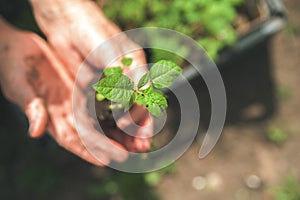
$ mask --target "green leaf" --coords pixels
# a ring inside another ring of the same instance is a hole
[[[150,73],[148,71],[147,73],[143,75],[140,79],[138,83],[137,88],[140,88],[144,86],[148,83],[150,77]]]
[[[146,183],[151,186],[155,186],[160,182],[162,178],[162,174],[159,174],[161,173],[154,171],[156,172],[153,172],[145,174],[144,178]]]
[[[149,104],[147,108],[150,113],[154,116],[156,117],[160,117],[162,113],[162,110],[160,106],[156,104]]]
[[[126,103],[122,106],[124,106],[124,112],[126,112],[131,108],[135,101],[136,96],[135,93],[133,93],[128,103]]]
[[[182,73],[182,69],[174,63],[170,61],[164,60],[160,60],[162,61],[159,61],[152,66],[150,70],[150,77],[155,88],[165,88],[170,87],[178,76]]]
[[[122,68],[118,66],[119,67],[113,67],[105,68],[104,71],[104,75],[107,76],[114,74],[122,74]]]
[[[145,90],[141,90],[137,91],[139,92],[136,98],[136,101],[138,105],[145,105],[150,113],[156,117],[157,117],[161,116],[162,112],[167,108],[167,101],[164,95],[161,91],[157,90],[154,90],[152,86],[150,86]]]
[[[96,95],[96,100],[99,101],[103,101],[105,98],[102,94],[98,93]]]
[[[134,83],[126,76],[122,74],[112,74],[102,79],[97,83],[94,85],[94,89],[98,92],[100,93],[106,98],[111,101],[120,103],[125,104],[129,102],[131,97],[134,92],[133,87],[134,87]]]
[[[132,63],[132,58],[126,58],[126,57],[121,60],[121,61],[124,66],[129,67]]]

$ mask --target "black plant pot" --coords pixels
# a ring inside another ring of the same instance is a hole
[[[256,47],[269,40],[273,35],[279,31],[284,28],[286,21],[286,12],[285,8],[280,0],[245,0],[245,12],[250,13],[256,12],[255,11],[254,7],[257,7],[256,3],[260,2],[262,7],[264,8],[265,15],[264,19],[257,23],[250,24],[250,27],[248,31],[240,36],[237,42],[232,46],[226,48],[221,51],[218,58],[215,62],[218,68],[221,70],[230,63],[235,61],[237,59],[242,55],[250,51],[255,51]],[[194,67],[190,66],[185,68],[183,73],[184,77],[188,80],[192,80],[195,78],[199,77],[199,74]],[[178,87],[185,81],[177,81],[173,87]]]
[[[263,20],[250,26],[250,29],[244,34],[240,36],[236,44],[221,51],[218,59],[215,63],[220,71],[225,86],[227,101],[226,124],[239,123],[257,122],[270,118],[276,111],[276,107],[277,103],[276,98],[275,86],[272,69],[272,57],[270,56],[269,45],[272,38],[275,34],[285,27],[286,19],[286,10],[280,0],[260,0],[263,4],[266,15]],[[211,111],[210,107],[211,103],[210,95],[208,91],[205,83],[197,70],[194,67],[190,66],[184,69],[183,75],[191,84],[194,89],[198,99],[201,112],[201,120],[205,128],[210,123]],[[246,8],[249,13],[253,7],[259,0],[246,0]],[[184,80],[179,80],[173,88],[179,88],[185,84]],[[171,98],[172,96],[169,91],[165,91]],[[254,110],[256,114],[250,113]],[[172,101],[173,97],[168,100]]]
[[[222,67],[226,62],[230,61],[241,54],[252,49],[257,45],[267,40],[280,30],[285,26],[286,16],[286,12],[284,7],[280,0],[262,0],[262,5],[267,16],[265,20],[257,24],[251,25],[249,31],[241,36],[235,45],[231,47],[226,49],[220,53],[219,59],[216,61],[217,66]],[[253,8],[258,0],[247,0],[245,1],[247,12],[251,13]]]

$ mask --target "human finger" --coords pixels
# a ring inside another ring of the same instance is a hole
[[[101,159],[97,159],[89,153],[85,146],[83,144],[75,130],[65,121],[62,119],[54,119],[52,122],[52,126],[49,127],[49,132],[52,136],[57,142],[60,146],[73,153],[83,159],[95,165],[100,166],[106,165],[108,164],[110,160],[109,160],[108,156],[102,153],[101,155]]]
[[[13,80],[10,85],[5,84],[2,89],[7,99],[19,105],[24,111],[29,121],[29,135],[34,138],[42,136],[45,130],[48,118],[48,114],[46,110],[44,102],[36,93],[31,85],[25,79],[25,77],[21,77],[21,78]],[[16,89],[20,87],[18,86],[22,86],[22,89]]]
[[[140,151],[146,151],[150,149],[151,145],[151,138],[153,134],[153,119],[149,114],[141,123],[141,127],[138,128],[136,135],[134,138],[134,144],[136,149]]]
[[[137,124],[145,118],[146,118],[147,114],[148,116],[149,114],[145,106],[142,106],[134,105],[131,110],[127,114],[123,116],[119,119],[117,121],[117,125],[120,130],[124,129],[130,125],[133,124]]]
[[[57,34],[52,37],[48,38],[49,42],[54,49],[57,55],[65,66],[69,73],[71,77],[75,78],[78,70],[83,60],[82,56],[80,54],[75,47],[64,38]]]

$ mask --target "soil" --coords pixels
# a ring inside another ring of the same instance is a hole
[[[300,153],[299,149],[300,133],[300,92],[298,87],[300,83],[300,21],[300,2],[293,0],[282,0],[289,11],[289,20],[291,32],[286,30],[279,33],[272,39],[256,47],[254,51],[242,55],[236,60],[223,67],[221,72],[225,83],[228,100],[228,111],[226,125],[219,141],[211,153],[205,158],[201,160],[197,157],[204,134],[201,130],[195,142],[175,164],[175,172],[165,175],[158,185],[153,188],[163,200],[194,200],[198,199],[213,200],[223,199],[228,200],[272,200],[272,189],[276,186],[281,185],[287,176],[292,176],[300,180]],[[107,170],[93,167],[57,146],[50,138],[46,137],[39,140],[32,140],[25,135],[27,122],[25,117],[13,114],[12,110],[18,109],[1,98],[0,125],[0,199],[42,199],[71,200],[94,199],[88,198],[86,188],[96,181],[100,181]],[[281,145],[277,145],[267,137],[267,131],[272,125],[289,133],[287,140]],[[205,88],[197,87],[197,93],[201,98],[200,104],[204,131],[209,117],[207,93]],[[256,181],[253,187],[253,176]],[[98,185],[99,190],[104,185]],[[200,82],[195,81],[194,86]],[[282,95],[288,92],[290,95]]]

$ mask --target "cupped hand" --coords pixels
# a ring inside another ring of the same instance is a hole
[[[50,44],[65,65],[72,78],[79,77],[77,81],[81,87],[85,87],[94,75],[93,70],[86,67],[84,71],[84,76],[77,74],[82,63],[87,58],[88,63],[95,67],[106,68],[109,60],[120,54],[120,52],[127,52],[126,47],[136,50],[125,54],[122,57],[129,57],[133,59],[133,63],[130,67],[130,73],[128,68],[124,69],[136,83],[142,75],[147,72],[146,61],[143,50],[124,35],[120,36],[120,41],[111,44],[105,41],[122,32],[117,26],[107,19],[97,5],[93,1],[89,1],[76,0],[72,1],[56,0],[31,0],[36,20],[47,38]],[[135,122],[139,122],[140,128],[135,131],[137,132],[130,135],[135,135],[134,140],[127,141],[128,144],[133,142],[134,149],[144,151],[150,149],[150,138],[153,133],[153,120],[144,107],[135,105],[131,111],[131,114],[119,119],[117,123],[119,128],[123,129]],[[107,45],[107,48],[99,52],[92,51],[104,43]],[[120,65],[120,57],[111,65],[115,66]]]
[[[0,69],[0,82],[1,88],[5,96],[10,100],[20,105],[25,111],[29,119],[30,127],[29,132],[32,137],[38,137],[42,135],[47,128],[53,138],[63,147],[84,159],[96,165],[107,165],[111,160],[122,161],[126,159],[127,155],[126,151],[121,150],[125,147],[113,140],[109,140],[94,129],[87,125],[93,123],[86,112],[82,111],[81,120],[86,123],[81,125],[81,131],[86,133],[80,138],[75,128],[73,116],[72,103],[72,93],[74,82],[69,76],[65,69],[44,41],[39,37],[33,33],[23,32],[9,27],[0,31],[0,58],[1,62]],[[82,143],[83,138],[88,146],[93,149],[93,153],[97,154],[97,159],[92,155]],[[81,95],[77,101],[80,103],[85,103],[85,96]],[[111,144],[116,148],[111,148]]]

